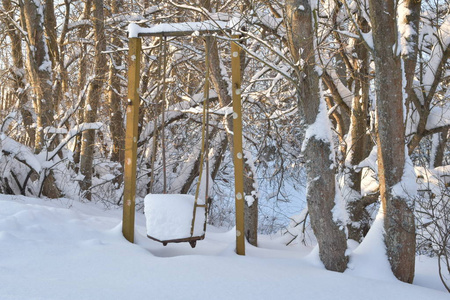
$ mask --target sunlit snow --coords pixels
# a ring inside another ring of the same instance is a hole
[[[317,300],[340,299],[410,299],[449,299],[448,295],[439,284],[436,269],[436,260],[423,257],[417,258],[416,283],[433,289],[401,283],[392,277],[384,261],[382,243],[370,242],[370,234],[363,244],[350,255],[349,269],[343,274],[327,271],[321,266],[316,254],[308,247],[297,245],[286,247],[279,235],[260,236],[258,249],[246,244],[246,257],[234,254],[235,232],[209,226],[204,241],[200,241],[193,250],[188,244],[170,244],[166,247],[146,237],[145,219],[142,213],[136,214],[136,244],[131,244],[121,236],[121,209],[105,210],[102,206],[91,203],[85,204],[66,199],[50,200],[0,195],[0,299],[214,299],[313,299]],[[375,230],[373,235],[378,239],[379,231]]]

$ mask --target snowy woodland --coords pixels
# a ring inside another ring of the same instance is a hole
[[[0,299],[273,299],[277,297],[315,299],[448,299],[450,284],[450,4],[449,0],[158,0],[0,0]],[[143,37],[139,89],[136,194],[136,244],[128,243],[122,236],[121,223],[124,189],[125,127],[128,102],[128,42],[131,29],[155,30],[173,23],[208,21],[223,32],[172,37]],[[149,194],[193,194],[207,176],[208,197],[206,238],[193,249],[184,243],[164,246],[147,238],[145,197]],[[241,53],[244,183],[246,257],[235,254],[235,196],[234,192],[231,40],[240,45]],[[205,132],[204,107],[208,105],[207,149],[203,148]]]

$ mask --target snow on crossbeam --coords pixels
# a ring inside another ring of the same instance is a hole
[[[144,36],[183,36],[195,34],[210,33],[220,32],[224,31],[228,31],[227,24],[229,23],[222,21],[215,21],[209,20],[202,22],[193,22],[171,23],[167,23],[159,24],[149,28],[142,27],[135,23],[130,23],[128,27],[129,38],[134,38]]]
[[[146,222],[147,235],[151,238],[161,242],[185,239],[191,238],[191,228],[195,198],[195,196],[183,194],[149,194],[144,199]],[[204,235],[205,211],[205,207],[197,207],[196,214],[193,237],[200,237]]]

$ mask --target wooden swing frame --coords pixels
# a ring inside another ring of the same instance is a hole
[[[124,191],[122,233],[129,242],[134,243],[135,206],[137,155],[138,127],[140,96],[139,98],[140,66],[142,47],[142,37],[173,37],[180,36],[220,34],[231,30],[217,26],[211,27],[211,21],[190,23],[190,29],[186,28],[182,30],[176,29],[178,24],[169,24],[161,30],[138,30],[136,36],[129,37],[129,53],[128,60],[129,64],[128,77],[128,98],[126,112],[125,156],[124,175]],[[236,254],[245,255],[244,217],[243,153],[242,140],[242,117],[241,94],[241,77],[240,54],[242,50],[237,43],[239,36],[231,35],[232,92],[233,108],[233,158],[235,173],[235,195],[236,217]],[[192,237],[193,225],[191,225],[191,238],[186,238],[167,241],[162,241],[149,237],[165,244],[169,242],[189,242],[193,248],[197,241],[204,239],[204,235],[197,237]],[[197,200],[198,194],[198,188],[195,195]],[[171,27],[175,30],[166,29]],[[205,82],[209,82],[208,77]],[[205,99],[209,95],[205,94]]]

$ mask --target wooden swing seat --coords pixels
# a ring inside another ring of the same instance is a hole
[[[195,248],[197,243],[197,241],[202,240],[205,238],[205,235],[199,236],[195,236],[186,238],[174,239],[170,240],[166,240],[162,241],[155,238],[151,236],[147,235],[147,237],[155,241],[159,242],[163,244],[163,246],[167,246],[168,243],[180,243],[189,242],[190,246],[193,248]]]
[[[203,204],[195,204],[195,197],[191,195],[179,194],[148,194],[144,200],[146,221],[147,233],[147,237],[161,243],[165,246],[169,243],[176,243],[189,242],[193,249],[196,245],[197,241],[205,239],[205,226],[206,222],[205,211],[206,206]],[[196,210],[195,223],[192,225],[194,206],[197,205]]]

